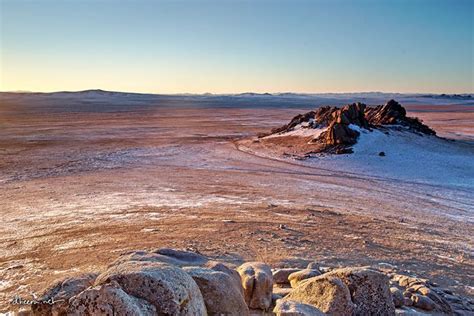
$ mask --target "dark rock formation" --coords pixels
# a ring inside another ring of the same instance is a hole
[[[365,112],[365,117],[369,124],[376,126],[385,125],[401,125],[418,132],[429,135],[436,135],[435,131],[430,128],[426,125],[421,122],[418,118],[412,118],[406,116],[406,111],[404,107],[394,100],[389,100],[385,105],[381,105],[374,107],[368,107]]]
[[[293,130],[299,125],[304,124],[305,128],[327,128],[327,130],[311,142],[321,144],[324,152],[340,154],[343,153],[351,153],[350,146],[356,143],[359,133],[356,129],[349,127],[352,125],[368,130],[380,128],[386,125],[399,125],[411,131],[428,135],[436,135],[435,131],[424,124],[417,118],[407,117],[405,108],[395,101],[390,99],[385,105],[381,105],[374,107],[368,107],[362,103],[357,103],[349,104],[341,108],[325,106],[309,112],[295,116],[287,125],[272,130],[271,134],[288,132]],[[262,134],[258,137],[264,137],[269,134]]]
[[[311,111],[304,114],[300,114],[296,116],[287,124],[283,126],[278,128],[272,129],[271,134],[278,133],[286,132],[291,130],[296,126],[304,122],[309,122],[310,120],[315,118],[315,116],[316,112],[312,111]]]

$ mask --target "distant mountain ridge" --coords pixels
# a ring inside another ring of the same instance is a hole
[[[327,97],[363,96],[368,97],[393,96],[405,96],[425,98],[434,98],[457,99],[464,100],[473,99],[474,92],[470,93],[455,94],[413,93],[383,92],[347,92],[335,93],[331,92],[317,93],[298,93],[294,92],[264,93],[249,92],[239,93],[193,93],[149,93],[135,92],[113,91],[98,89],[86,89],[88,90],[70,91],[40,92],[30,91],[0,91],[0,95],[9,94],[13,94],[18,95],[22,94],[37,95],[53,95],[57,94],[80,95],[89,95],[93,94],[102,95],[133,95],[156,96],[193,96],[214,97],[221,96],[244,97],[310,97],[312,96]]]

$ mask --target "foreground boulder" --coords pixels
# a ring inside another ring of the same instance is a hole
[[[71,300],[67,314],[76,316],[87,315],[136,315],[151,316],[157,314],[157,310],[154,305],[143,299],[128,294],[115,282],[103,285],[87,289],[76,296]]]
[[[206,315],[207,313],[203,297],[198,286],[191,276],[178,267],[163,263],[149,262],[125,262],[110,268],[98,277],[95,283],[95,287],[112,283],[116,284],[129,296],[142,299],[155,308],[158,314],[171,315]]]
[[[56,315],[65,315],[67,311],[69,299],[83,291],[93,284],[98,274],[91,273],[70,278],[60,281],[45,289],[40,296],[40,300],[45,301],[52,299],[56,303],[52,304],[36,304],[32,305],[32,314],[37,316]]]
[[[293,301],[285,301],[279,300],[276,305],[273,311],[277,316],[322,316],[327,315],[321,311],[317,308],[311,305],[301,303]]]
[[[321,275],[321,276],[310,278],[301,283],[283,299],[280,301],[293,301],[311,305],[317,308],[322,312],[335,316],[352,315],[355,307],[352,301],[348,287],[342,282],[342,280],[336,277]]]
[[[222,263],[213,261],[209,261],[209,262],[205,264],[205,267],[215,271],[219,271],[228,274],[232,279],[234,286],[241,292],[242,296],[244,295],[240,277],[239,273],[235,270],[228,267]]]
[[[183,270],[190,275],[198,285],[204,300],[209,315],[228,315],[243,316],[248,315],[249,311],[242,293],[240,283],[237,287],[232,276],[224,272],[211,270],[213,269],[194,267],[188,267]]]
[[[348,287],[352,301],[355,305],[355,315],[393,315],[395,312],[395,308],[389,284],[389,279],[385,274],[368,268],[359,268],[347,268],[337,269],[325,274],[328,278],[330,276],[339,278]]]
[[[273,281],[271,269],[268,265],[260,262],[248,262],[238,267],[237,272],[240,274],[242,286],[244,290],[244,294],[245,300],[249,308],[254,309],[268,310],[271,306],[272,298]]]

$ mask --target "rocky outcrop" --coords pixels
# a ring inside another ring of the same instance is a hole
[[[315,119],[316,112],[312,111],[311,111],[304,114],[300,114],[296,116],[287,124],[283,126],[278,128],[272,129],[271,134],[278,133],[286,132],[291,130],[298,125],[305,122],[310,122]]]
[[[429,135],[436,135],[435,131],[433,130],[416,118],[411,118],[406,116],[406,111],[404,107],[394,100],[389,100],[385,105],[381,105],[374,107],[368,107],[365,112],[365,117],[369,124],[374,126],[389,125],[401,125],[406,127],[414,131]]]
[[[326,129],[319,136],[312,140],[312,143],[319,145],[319,151],[334,153],[350,153],[349,147],[355,144],[360,134],[358,130],[363,129],[370,130],[374,128],[381,128],[385,126],[401,126],[412,132],[429,135],[436,135],[435,131],[433,130],[416,118],[407,117],[405,108],[395,101],[390,99],[386,104],[373,107],[368,107],[362,103],[354,103],[346,105],[342,108],[325,106],[309,112],[295,116],[290,123],[279,128],[273,129],[270,134],[274,134],[290,132],[296,128],[313,128]]]
[[[447,292],[434,286],[429,280],[397,274],[394,274],[391,281],[395,288],[399,289],[400,292],[403,292],[405,306],[413,306],[425,311],[430,311],[434,313],[448,315],[453,315],[455,309],[462,310],[469,310],[474,312],[474,303],[470,308],[469,304],[458,297],[454,297]]]
[[[273,279],[271,269],[268,265],[260,262],[247,262],[236,269],[241,276],[241,280],[244,291],[244,296],[248,306],[252,309],[268,310],[271,307],[272,297]]]
[[[355,307],[351,299],[349,289],[340,278],[323,275],[317,277],[311,278],[302,283],[281,300],[284,301],[294,301],[314,306],[323,312],[334,316],[352,315]]]

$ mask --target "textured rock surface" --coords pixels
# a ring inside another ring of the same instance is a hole
[[[92,274],[86,274],[75,277],[65,279],[54,284],[43,291],[40,296],[40,301],[45,301],[53,299],[55,303],[53,304],[38,304],[32,305],[32,315],[62,315],[66,313],[69,305],[69,299],[91,286],[94,282],[98,274],[90,273]]]
[[[206,310],[203,298],[199,288],[191,276],[184,272],[181,268],[163,263],[130,261],[122,263],[111,267],[97,278],[95,284],[97,286],[103,285],[114,282],[118,284],[122,290],[131,296],[137,297],[144,300],[155,307],[158,313],[174,315],[206,315]]]
[[[376,107],[371,107],[367,108],[365,113],[365,117],[370,124],[375,125],[402,125],[421,133],[431,135],[436,135],[435,131],[430,128],[422,123],[421,121],[416,118],[411,118],[406,116],[406,111],[404,107],[394,100],[390,100],[384,105],[380,105]]]
[[[392,315],[395,313],[395,309],[391,293],[389,287],[389,278],[384,274],[380,272],[366,268],[344,268],[334,270],[324,275],[338,277],[346,284],[349,289],[352,301],[356,305],[355,312],[356,315]]]
[[[285,301],[279,300],[276,305],[273,311],[277,316],[322,316],[326,314],[321,311],[317,308],[311,305],[306,304],[294,301]]]
[[[113,283],[90,288],[80,293],[71,300],[67,315],[81,316],[84,315],[137,315],[150,316],[158,314],[155,306],[143,299],[130,295],[123,290],[117,283],[113,282]]]
[[[323,312],[333,315],[352,315],[354,308],[348,287],[339,278],[323,275],[312,278],[300,283],[300,285],[291,291],[282,301],[294,301],[315,306]]]
[[[237,270],[240,275],[246,303],[252,309],[256,309],[267,310],[271,305],[272,297],[273,279],[271,270],[269,266],[260,262],[248,262],[240,266]]]
[[[224,272],[212,270],[208,268],[194,267],[188,267],[183,270],[190,275],[198,285],[204,300],[209,315],[248,315],[249,311],[240,288],[236,286],[235,281],[232,276]]]
[[[235,270],[230,268],[224,264],[219,262],[212,261],[208,261],[204,266],[205,267],[211,269],[215,271],[219,271],[227,274],[231,277],[236,289],[237,287],[242,294],[243,296],[243,290],[239,273]]]
[[[303,269],[305,270],[298,271],[293,273],[288,276],[288,279],[291,285],[291,287],[295,288],[297,286],[300,281],[317,276],[321,275],[321,273],[319,270],[311,269]]]

